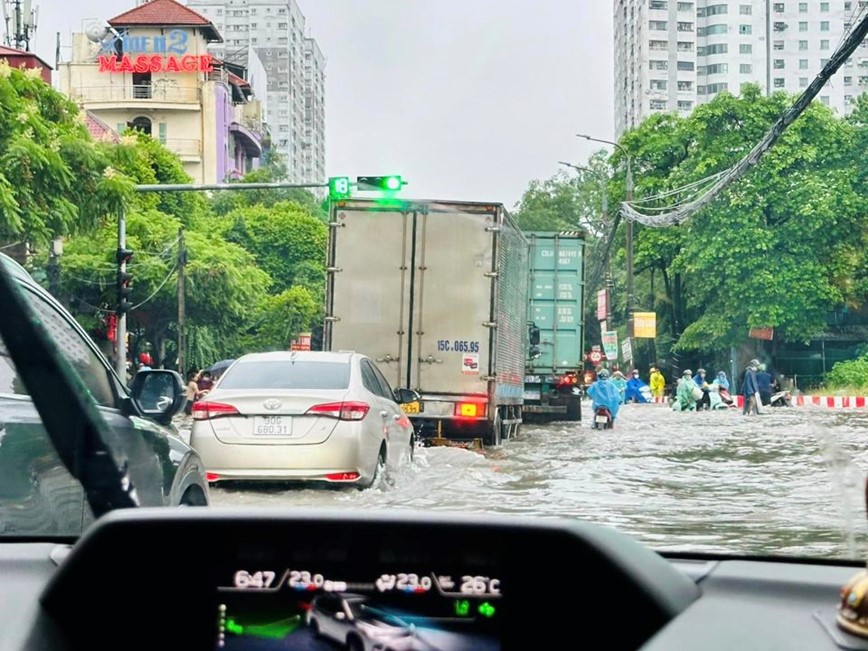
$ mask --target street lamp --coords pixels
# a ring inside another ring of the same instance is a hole
[[[628,219],[626,223],[626,274],[627,306],[628,314],[632,311],[634,302],[633,289],[633,222]],[[628,203],[632,202],[634,189],[632,171],[632,164],[630,154],[623,146],[616,142],[592,137],[588,135],[580,134],[576,134],[576,136],[587,140],[611,145],[619,149],[626,159],[627,168],[626,175],[626,200]]]

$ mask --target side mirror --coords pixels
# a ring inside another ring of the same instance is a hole
[[[540,328],[536,325],[532,325],[529,329],[529,341],[531,346],[537,346],[540,344],[541,336]]]
[[[420,394],[414,390],[403,388],[394,390],[396,402],[399,404],[403,404],[415,402],[421,400]]]
[[[186,392],[180,375],[176,371],[157,369],[139,371],[134,378],[131,387],[132,398],[143,415],[163,425],[169,425],[174,415],[180,411],[186,400]]]

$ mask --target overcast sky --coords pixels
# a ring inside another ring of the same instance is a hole
[[[408,182],[403,194],[409,198],[499,201],[512,208],[532,179],[549,177],[558,170],[558,160],[581,163],[598,147],[574,136],[581,131],[609,141],[613,138],[613,105],[612,4],[610,0],[370,0],[299,0],[309,31],[326,55],[326,173],[330,176],[400,173]],[[81,31],[83,19],[113,17],[134,6],[134,0],[77,0],[64,2],[62,11],[57,9],[58,0],[33,0],[41,12],[34,50],[53,65],[57,32],[61,32],[62,54],[68,57],[71,31]]]

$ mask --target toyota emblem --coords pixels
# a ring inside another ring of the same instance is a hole
[[[274,410],[279,409],[282,405],[281,401],[277,399],[272,398],[267,400],[263,403],[264,407],[269,410]]]

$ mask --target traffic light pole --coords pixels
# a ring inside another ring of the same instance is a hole
[[[329,183],[309,183],[303,184],[284,182],[240,183],[206,184],[141,184],[134,186],[137,192],[174,192],[197,191],[210,191],[233,190],[231,191],[266,189],[304,189],[329,188]]]
[[[118,310],[117,316],[116,337],[116,355],[115,366],[118,376],[122,381],[126,381],[126,361],[127,357],[126,342],[126,326],[127,320],[126,311],[122,310]],[[122,250],[126,248],[126,221],[125,210],[122,206],[118,211],[118,250]],[[122,260],[119,264],[119,273],[126,273],[126,262]]]

